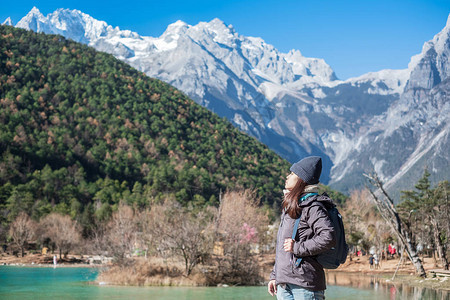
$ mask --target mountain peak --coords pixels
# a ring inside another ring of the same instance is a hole
[[[294,59],[299,59],[303,57],[303,55],[302,55],[300,50],[293,49],[288,52],[288,56],[292,57]]]
[[[105,36],[111,31],[113,31],[112,27],[102,21],[99,21],[86,14],[74,9],[73,10],[60,8],[51,13],[46,16],[42,15],[38,8],[34,7],[31,11],[17,23],[16,27],[35,31],[55,34],[59,34],[78,42],[89,43],[89,41],[96,40],[100,37]],[[116,32],[120,31],[117,27]]]
[[[35,14],[42,15],[39,9],[35,6],[32,6],[34,7],[30,10],[29,14]]]
[[[188,24],[181,20],[177,20],[177,21],[169,25],[165,31],[162,36],[178,35],[186,31],[190,26]]]
[[[177,20],[177,21],[169,25],[169,27],[187,27],[188,25],[188,24],[181,20]]]
[[[430,88],[443,79],[450,76],[450,71],[447,67],[449,62],[450,52],[450,14],[445,27],[433,37],[433,39],[424,43],[421,53],[412,57],[408,67],[412,74],[407,87],[420,86]],[[433,76],[426,80],[423,76],[424,76],[430,73],[425,69],[426,65],[434,65],[435,71],[433,71]],[[424,61],[428,64],[423,64]]]
[[[222,20],[218,18],[216,18],[212,19],[209,23],[209,24],[214,25],[220,25],[227,26]]]
[[[13,25],[12,21],[10,17],[8,17],[2,24],[2,25],[6,25],[13,26]]]
[[[36,6],[34,6],[30,11],[23,19],[27,18],[28,19],[34,18],[39,19],[44,18],[44,16]]]
[[[232,33],[235,33],[234,27],[230,24],[231,25],[228,25],[220,19],[218,18],[214,18],[214,19],[207,23],[207,27],[215,31],[221,30],[219,31],[224,31]]]
[[[27,15],[20,20],[16,25],[16,27],[25,29],[30,30],[37,31],[41,30],[42,23],[44,23],[46,19],[36,6],[34,6]]]

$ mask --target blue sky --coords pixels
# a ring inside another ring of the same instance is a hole
[[[248,0],[204,1],[176,0],[118,1],[112,0],[108,1],[94,0],[42,1],[0,0],[0,23],[10,15],[15,25],[35,5],[45,15],[59,8],[79,9],[97,19],[106,21],[110,25],[135,31],[142,35],[159,36],[170,23],[180,20],[192,25],[202,21],[209,21],[216,17],[233,26],[240,35],[260,37],[284,53],[292,49],[299,49],[304,56],[322,58],[333,68],[340,79],[344,79],[383,69],[399,69],[406,68],[412,55],[419,53],[424,42],[429,40],[445,26],[450,10],[450,1],[446,1],[362,0],[357,1],[333,0],[284,1],[280,0]]]

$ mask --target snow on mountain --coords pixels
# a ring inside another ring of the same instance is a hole
[[[348,174],[374,167],[384,175],[386,180],[390,179],[400,167],[386,169],[391,163],[382,157],[366,154],[368,147],[388,135],[397,134],[400,124],[405,124],[407,109],[426,109],[409,106],[409,102],[420,102],[417,95],[403,96],[407,90],[417,93],[419,87],[428,89],[448,78],[449,66],[447,53],[449,36],[448,21],[445,29],[424,45],[422,53],[412,58],[407,70],[381,70],[343,81],[338,79],[330,66],[322,59],[304,57],[299,50],[282,53],[259,37],[240,36],[233,27],[218,19],[193,25],[178,21],[170,25],[160,37],[141,36],[137,33],[111,26],[77,10],[59,9],[45,17],[34,7],[16,26],[40,32],[60,34],[66,37],[112,54],[143,72],[173,85],[187,94],[197,102],[230,121],[244,131],[254,136],[287,159],[293,161],[307,154],[321,155],[324,159],[324,170],[322,179],[326,183],[330,178],[330,171],[333,166],[332,183],[344,190],[356,186],[360,182]],[[418,118],[414,113],[407,119],[412,122]],[[400,155],[403,163],[409,158]],[[345,178],[353,178],[351,183]],[[438,136],[449,136],[444,133]]]
[[[12,21],[10,17],[9,17],[6,19],[5,20],[2,24],[3,25],[13,26],[13,25]]]
[[[428,89],[449,77],[450,73],[449,55],[450,41],[450,14],[445,27],[441,32],[440,32],[434,36],[432,40],[425,43],[421,53],[413,57],[408,67],[411,71],[415,70],[409,81],[408,85],[412,87],[420,87]],[[431,57],[431,60],[427,60],[426,57]],[[429,76],[426,78],[422,77],[424,76]],[[430,71],[429,68],[433,68]]]
[[[129,38],[136,38],[138,35],[128,30],[121,30],[117,27],[114,28],[103,21],[99,21],[86,14],[85,14],[78,10],[59,9],[54,12],[49,14],[45,18],[37,7],[33,7],[33,9],[23,18],[16,24],[16,27],[41,32],[52,34],[59,34],[78,42],[89,44],[92,41],[96,41],[100,39]]]
[[[363,83],[370,83],[371,87],[367,91],[367,93],[372,94],[378,94],[382,95],[393,94],[400,94],[402,93],[409,78],[410,74],[410,69],[394,70],[387,69],[376,72],[370,72],[358,77],[348,79],[345,81],[354,85],[360,85]]]
[[[353,149],[349,149],[341,162],[334,165],[332,183],[337,186],[351,186],[350,181],[355,181],[355,175],[360,177],[363,172],[375,170],[386,183],[386,187],[398,194],[399,190],[410,189],[412,184],[421,176],[425,167],[429,170],[434,181],[444,180],[448,179],[450,175],[448,150],[450,146],[449,134],[450,130],[450,76],[449,72],[450,62],[450,24],[448,20],[445,28],[432,39],[424,44],[422,52],[412,58],[408,68],[410,75],[400,99],[392,103],[385,113],[372,120],[373,124],[365,133],[353,141]]]
[[[330,66],[322,59],[314,58],[309,58],[302,56],[301,51],[292,49],[288,54],[281,54],[285,60],[292,65],[293,71],[298,79],[294,82],[303,83],[316,82],[324,84],[337,80],[337,78],[334,72]]]
[[[237,77],[242,77],[256,88],[263,82],[269,81],[279,85],[284,85],[295,83],[296,88],[303,83],[317,82],[326,83],[337,79],[332,69],[321,59],[303,57],[299,51],[293,50],[286,54],[281,53],[271,45],[267,44],[260,38],[239,36],[231,25],[227,26],[220,19],[215,19],[208,23],[201,22],[193,27],[179,20],[168,26],[167,30],[158,38],[140,36],[136,33],[118,28],[114,28],[102,21],[97,20],[77,10],[59,9],[44,17],[35,6],[16,26],[25,29],[41,32],[59,34],[76,41],[85,43],[123,58],[130,59],[130,62],[141,59],[149,55],[163,52],[174,51],[179,47],[179,40],[185,46],[187,36],[194,43],[198,43],[204,51],[211,51],[211,55],[223,62]],[[124,54],[124,49],[128,49],[130,53]]]

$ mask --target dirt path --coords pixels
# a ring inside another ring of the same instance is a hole
[[[369,268],[369,256],[363,256],[359,257],[353,257],[351,260],[347,259],[346,263],[338,268],[337,271],[349,272],[353,273],[376,274],[384,274],[389,273],[394,274],[398,266],[398,274],[405,274],[414,275],[415,271],[414,267],[409,260],[405,259],[403,261],[399,266],[400,259],[397,257],[393,259],[386,260],[382,260],[380,264],[380,268],[376,270]],[[434,258],[424,258],[423,262],[425,270],[427,271],[438,268],[433,259]]]

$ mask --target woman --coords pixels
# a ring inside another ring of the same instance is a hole
[[[319,254],[326,251],[335,245],[336,241],[333,227],[323,203],[333,202],[326,194],[318,196],[318,185],[322,167],[322,161],[320,157],[312,156],[303,159],[291,166],[290,171],[285,183],[284,198],[282,204],[283,211],[277,236],[276,255],[275,263],[268,286],[268,291],[272,296],[277,295],[277,299],[324,299],[324,291],[326,287],[324,270],[314,257]],[[292,237],[295,220],[301,217],[294,241]]]

